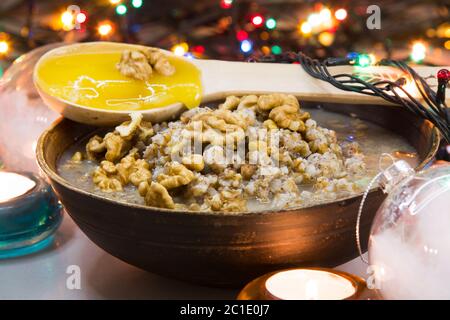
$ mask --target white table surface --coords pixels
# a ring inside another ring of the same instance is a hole
[[[40,252],[30,255],[12,259],[0,260],[0,299],[234,299],[239,290],[221,289],[198,286],[159,276],[142,270],[123,262],[105,252],[88,239],[74,223],[69,215],[65,214],[63,222],[56,235],[54,244]],[[66,271],[69,265],[76,265],[80,267],[81,273],[81,289],[67,289],[66,282],[68,275]],[[336,268],[366,278],[366,265],[358,258]]]

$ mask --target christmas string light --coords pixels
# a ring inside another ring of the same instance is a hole
[[[80,24],[85,23],[87,20],[87,15],[83,12],[81,12],[76,15],[76,22]]]
[[[220,2],[220,6],[224,9],[228,9],[232,7],[233,3],[233,0],[221,0]]]
[[[413,43],[412,48],[411,54],[410,56],[411,60],[417,63],[419,63],[423,61],[425,59],[426,55],[426,48],[425,44],[419,41]]]
[[[248,52],[252,51],[253,46],[252,42],[248,40],[244,40],[243,42],[242,40],[240,47],[242,52],[246,53],[250,53]]]
[[[124,15],[126,14],[128,10],[126,5],[122,4],[121,4],[116,7],[116,13],[119,15]]]
[[[270,19],[267,19],[265,24],[267,29],[271,30],[275,29],[277,25],[277,21],[273,18],[268,18]]]
[[[0,40],[0,55],[5,55],[9,52],[10,48],[10,46],[7,40]]]
[[[183,56],[189,51],[189,47],[187,43],[185,42],[178,44],[172,47],[171,50],[175,55],[179,56]]]
[[[72,30],[74,27],[74,15],[69,11],[64,11],[61,15],[60,19],[62,24],[63,30],[68,31]]]
[[[141,7],[142,7],[143,3],[143,0],[132,0],[131,3],[133,7],[137,9]]]
[[[114,27],[112,23],[108,21],[103,21],[98,24],[97,30],[101,37],[106,37],[112,34],[114,30]]]
[[[241,30],[236,33],[236,37],[238,41],[242,41],[248,39],[249,36],[247,32],[243,30]]]
[[[251,20],[252,24],[256,27],[260,27],[264,22],[264,19],[262,15],[258,14],[256,15],[254,15]]]
[[[340,21],[342,21],[346,19],[347,17],[347,11],[344,9],[342,8],[335,11],[335,18]]]

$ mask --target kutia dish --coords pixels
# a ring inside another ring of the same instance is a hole
[[[43,134],[38,143],[37,156],[40,166],[50,179],[52,184],[72,218],[89,237],[103,249],[125,261],[149,271],[181,279],[209,285],[222,286],[237,286],[266,272],[286,267],[308,265],[333,266],[357,255],[354,231],[358,206],[361,198],[360,194],[350,194],[317,204],[285,208],[277,207],[254,209],[249,206],[245,211],[237,210],[193,210],[175,205],[182,202],[175,201],[173,209],[145,204],[145,197],[138,196],[135,185],[123,186],[124,190],[131,187],[141,202],[111,197],[115,192],[96,191],[77,184],[61,170],[67,160],[96,134],[103,138],[112,128],[99,132],[97,127],[79,124],[68,120],[61,120]],[[330,122],[325,125],[320,122],[320,115],[330,111],[336,113],[350,121],[369,126],[367,134],[371,135],[370,123],[390,130],[391,136],[402,137],[404,146],[410,144],[413,149],[396,148],[389,151],[407,151],[406,157],[414,150],[417,154],[417,169],[432,161],[438,145],[439,134],[429,123],[397,107],[365,105],[321,104],[320,110],[313,110],[318,105],[301,102],[302,111],[310,112],[320,125],[338,131],[338,140],[345,141],[345,137],[339,136],[339,129],[343,124]],[[361,238],[366,239],[373,215],[384,197],[380,190],[373,190],[369,195],[365,214],[361,222]],[[366,155],[366,161],[371,159],[363,142],[360,147]],[[95,187],[91,175],[87,173],[86,178],[91,187]],[[130,127],[130,122],[121,127],[125,133]],[[113,160],[119,163],[129,152]],[[91,170],[96,170],[99,162],[91,163]],[[161,130],[155,125],[153,137]],[[159,174],[154,177],[151,181],[158,181]],[[107,154],[100,154],[99,161]],[[369,149],[377,149],[373,144]],[[373,166],[367,163],[369,169]]]
[[[321,110],[303,110],[294,96],[277,94],[259,96],[251,95],[242,97],[230,96],[216,108],[205,107],[193,109],[182,114],[179,120],[152,125],[136,113],[131,115],[132,119],[102,134],[89,137],[63,155],[58,169],[60,174],[74,185],[113,199],[156,207],[194,212],[205,211],[246,212],[306,207],[350,197],[361,194],[378,169],[378,160],[383,152],[393,156],[405,158],[414,166],[418,164],[416,150],[403,139],[379,127],[356,118],[347,117]],[[323,122],[332,124],[340,133],[321,126],[311,117],[311,113]]]
[[[437,148],[439,135],[430,124],[396,107],[365,105],[300,103],[291,93],[301,87],[298,75],[290,67],[262,65],[265,75],[271,67],[296,77],[293,85],[277,92],[277,86],[259,91],[244,90],[231,94],[221,90],[226,83],[234,83],[231,79],[220,81],[222,62],[209,61],[191,63],[159,49],[122,44],[90,43],[59,48],[48,53],[37,64],[34,75],[36,86],[46,102],[65,116],[85,124],[61,120],[43,134],[38,143],[37,159],[72,218],[92,240],[107,251],[125,261],[150,271],[199,283],[224,286],[239,285],[265,272],[292,266],[310,265],[332,266],[355,255],[354,230],[358,204],[367,182],[376,174],[379,156],[384,152],[408,160],[419,169],[432,160]],[[366,213],[361,224],[362,238],[367,233],[373,214],[384,197],[379,190],[375,189],[369,194]],[[250,72],[242,83],[265,88],[262,79],[250,81]],[[215,94],[219,101],[197,107],[201,101],[209,101]],[[64,76],[58,72],[61,68],[68,69]],[[180,114],[184,105],[192,109]],[[202,68],[209,63],[216,68]]]

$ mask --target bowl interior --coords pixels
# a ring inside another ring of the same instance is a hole
[[[420,170],[433,160],[439,146],[439,141],[440,137],[438,132],[430,122],[419,118],[403,109],[399,107],[391,106],[361,105],[340,104],[324,103],[320,104],[309,102],[303,102],[302,105],[305,109],[319,107],[325,110],[338,113],[355,116],[361,119],[374,123],[395,133],[406,139],[417,151],[419,159],[419,164],[415,170]],[[64,118],[59,118],[42,136],[38,144],[37,156],[39,164],[45,173],[51,178],[78,192],[86,193],[92,196],[99,196],[78,188],[72,185],[58,174],[57,167],[59,157],[71,146],[79,140],[91,135],[98,127],[78,123]],[[158,208],[158,210],[176,212],[176,210],[162,209]],[[135,206],[147,208],[146,206],[136,205]]]

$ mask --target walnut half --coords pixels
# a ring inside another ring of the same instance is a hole
[[[144,81],[150,79],[154,71],[165,76],[172,76],[175,72],[175,68],[169,61],[163,52],[157,49],[149,48],[146,50],[123,50],[120,61],[116,66],[119,71],[125,76]]]
[[[142,182],[139,186],[139,192],[141,196],[143,196],[147,205],[162,208],[175,209],[175,204],[172,198],[165,187],[159,183],[155,182],[147,183],[149,182]]]

